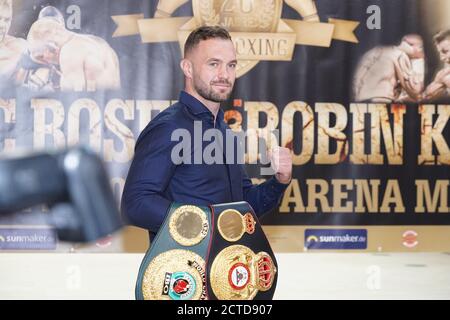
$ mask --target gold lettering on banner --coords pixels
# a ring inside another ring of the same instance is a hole
[[[53,138],[53,146],[57,148],[64,148],[66,145],[65,136],[62,129],[65,114],[63,105],[60,101],[51,99],[31,99],[31,107],[34,111],[34,129],[33,133],[34,149],[44,149],[47,147],[46,142],[46,137],[48,136]],[[51,123],[46,123],[46,115],[48,112],[52,117]]]
[[[389,164],[403,164],[403,115],[406,111],[406,106],[402,105],[393,105],[391,111],[394,115],[394,134],[393,134],[390,126],[388,113],[386,105],[380,104],[373,105],[369,105],[368,110],[371,116],[371,153],[368,157],[368,164],[384,164],[384,158],[381,152],[381,133],[386,147],[386,156],[387,154]]]
[[[450,184],[450,180],[438,180],[436,181],[433,193],[431,191],[430,184],[428,180],[416,180],[415,182],[417,191],[416,192],[416,203],[415,212],[419,213],[428,212],[432,212],[449,213],[450,211],[448,200],[448,191]]]
[[[293,151],[293,166],[302,166],[310,163],[324,165],[333,165],[342,163],[348,159],[351,165],[396,165],[404,163],[404,116],[407,109],[402,105],[351,104],[349,110],[337,103],[316,103],[314,108],[301,101],[294,101],[281,108],[270,102],[245,101],[242,110],[228,110],[225,115],[227,119],[236,119],[235,130],[245,132],[245,163],[253,164],[266,159],[266,151],[279,143]],[[153,117],[176,101],[166,100],[126,100],[114,99],[106,102],[106,106],[99,106],[94,99],[75,99],[70,106],[63,106],[62,101],[49,99],[32,99],[30,108],[33,112],[34,129],[33,134],[33,145],[35,149],[58,147],[88,142],[90,147],[104,155],[104,161],[126,163],[133,158],[136,137],[132,132],[141,132]],[[444,131],[450,120],[450,109],[445,106],[437,107],[430,105],[420,111],[422,123],[420,159],[429,159],[419,164],[436,165],[446,164],[450,154]],[[12,99],[5,102],[0,100],[0,108],[5,124],[15,124],[15,106],[16,100]],[[4,139],[3,146],[12,150],[17,142],[12,139]],[[370,135],[370,143],[363,138]],[[349,123],[354,127],[348,128]],[[128,125],[132,121],[134,126]]]
[[[333,191],[333,203],[332,212],[348,212],[352,211],[353,207],[353,201],[347,201],[348,197],[348,193],[347,190],[352,190],[353,188],[353,181],[346,179],[332,179]],[[342,205],[343,200],[345,203],[345,205]],[[345,188],[346,190],[342,190]]]
[[[437,112],[438,117],[433,126],[433,117],[436,113],[436,105],[423,105],[419,107],[419,113],[421,116],[421,153],[418,157],[418,165],[450,165],[450,150],[447,142],[442,133],[450,118],[450,105],[438,105]],[[433,154],[433,141],[438,153],[437,156]]]
[[[16,103],[15,99],[7,100],[0,99],[0,111],[3,111],[4,122],[6,126],[6,124],[15,125],[16,121]],[[4,138],[3,143],[3,150],[0,150],[0,152],[10,152],[14,150],[15,148],[15,139],[8,138]],[[0,122],[0,127],[4,127],[3,126]],[[2,142],[0,139],[0,143]]]
[[[116,151],[115,144],[113,139],[105,139],[104,144],[104,159],[109,162],[113,161],[121,163],[125,163],[131,161],[134,153],[134,147],[135,143],[134,136],[131,130],[117,118],[117,112],[119,109],[122,113],[124,120],[134,120],[134,101],[130,100],[122,101],[124,100],[114,99],[108,103],[105,109],[105,126],[118,137],[122,145],[121,151]]]
[[[258,138],[263,138],[269,151],[274,146],[278,145],[277,137],[271,132],[277,128],[279,120],[278,110],[276,106],[269,102],[245,102],[245,110],[247,113],[247,153],[245,157],[247,163],[256,163],[259,158],[259,153],[265,153],[267,150],[259,150],[258,145]],[[265,112],[267,120],[267,124],[263,127],[259,127],[260,114]]]
[[[320,202],[322,212],[332,212],[327,198],[327,194],[329,190],[329,186],[327,180],[317,179],[310,179],[306,181],[308,189],[308,205],[305,212],[318,212],[319,209],[316,205],[316,201]]]
[[[351,179],[332,179],[329,181],[322,179],[308,179],[304,180],[292,179],[291,183],[286,190],[283,196],[279,209],[280,213],[290,213],[293,206],[293,213],[389,213],[391,212],[404,213],[405,209],[398,180],[387,180],[385,184],[381,187],[381,180]],[[447,199],[446,194],[441,191],[441,198]],[[305,204],[303,195],[306,195],[307,203]],[[351,199],[356,199],[356,205]],[[332,206],[330,208],[330,202],[332,202]]]
[[[353,121],[352,144],[352,153],[349,158],[351,163],[358,164],[364,164],[368,163],[368,157],[365,153],[364,146],[365,148],[365,136],[364,138],[365,130],[365,116],[368,112],[367,104],[350,104],[350,111],[353,115],[352,119]]]
[[[406,112],[406,105],[391,105],[391,112],[393,115],[393,129],[391,129],[387,106],[383,104],[350,104],[350,111],[353,116],[353,134],[352,141],[353,149],[350,157],[350,161],[355,164],[366,164],[381,165],[385,163],[384,157],[381,153],[381,139],[383,139],[386,149],[387,162],[392,165],[399,165],[403,164],[403,117]],[[365,140],[364,135],[365,131],[364,116],[370,114],[371,127],[370,142],[371,150],[371,154],[365,154]]]
[[[379,188],[381,181],[374,179],[369,180],[361,179],[356,179],[355,182],[357,193],[357,198],[356,203],[355,212],[362,213],[366,211],[365,203],[367,207],[367,212],[374,213],[378,212],[378,202]],[[369,182],[370,184],[370,190],[369,187]]]
[[[381,207],[380,208],[380,212],[386,213],[391,212],[390,205],[394,203],[394,211],[398,213],[405,213],[405,208],[402,197],[398,180],[389,179],[387,183]]]
[[[309,162],[314,152],[314,112],[308,104],[299,101],[295,101],[288,104],[284,109],[282,117],[282,138],[281,142],[283,147],[289,148],[293,150],[293,165],[302,165]],[[296,112],[300,113],[302,120],[301,126],[302,130],[302,149],[300,154],[296,154],[294,148],[295,143],[294,138],[294,117]]]
[[[314,5],[303,6],[303,2],[299,5],[291,1],[273,0],[243,0],[239,1],[221,0],[193,0],[192,5],[194,17],[175,17],[171,16],[179,6],[188,1],[186,0],[168,6],[160,3],[153,19],[144,19],[142,14],[111,16],[117,27],[112,37],[119,37],[140,34],[143,43],[171,42],[178,41],[182,50],[185,42],[191,31],[201,25],[219,25],[230,30],[238,56],[237,77],[241,76],[253,68],[260,61],[290,61],[296,44],[329,47],[333,39],[355,43],[359,42],[354,33],[360,22],[335,19],[330,19],[325,23],[320,22]],[[306,16],[304,20],[280,19],[284,2],[295,9],[302,16]],[[164,10],[159,7],[160,4]]]
[[[67,120],[65,109],[61,101],[49,99],[31,99],[31,107],[34,111],[34,119],[33,142],[34,149],[56,148],[62,148],[68,145],[75,145],[85,141],[95,152],[103,153],[105,161],[109,162],[113,161],[123,163],[130,161],[134,153],[135,139],[131,129],[127,126],[126,121],[135,120],[135,110],[139,116],[137,128],[132,128],[141,132],[154,116],[175,102],[168,100],[124,100],[114,99],[107,102],[102,115],[102,109],[93,99],[77,99],[67,109]],[[15,123],[15,109],[11,107],[15,105],[15,100],[11,100],[9,104],[0,104],[0,108],[5,111],[5,123]],[[5,148],[11,150],[15,145],[15,141],[11,139],[5,139]],[[84,133],[81,123],[85,115],[87,118],[88,124]],[[119,139],[103,138],[104,132],[111,133]],[[67,128],[67,138],[64,132]],[[87,136],[79,138],[83,134]]]
[[[347,113],[345,107],[336,103],[317,103],[315,111],[319,114],[318,125],[318,151],[315,157],[315,163],[320,164],[336,164],[345,160],[349,152],[349,148],[346,135],[343,132],[347,125]],[[332,154],[330,154],[330,137],[336,141],[336,151]],[[330,128],[330,114],[334,114],[336,118],[336,125]]]
[[[270,61],[291,61],[295,43],[295,36],[287,34],[282,35],[262,34],[255,34],[233,33],[231,34],[236,51],[238,60],[247,60]]]
[[[289,184],[285,192],[279,209],[280,213],[289,213],[290,211],[289,204],[292,203],[294,204],[294,211],[297,212],[305,212],[305,208],[302,196],[300,190],[299,184],[297,179],[293,179],[293,182]]]
[[[101,151],[102,116],[100,111],[96,102],[90,99],[80,99],[75,101],[72,105],[69,110],[68,116],[67,137],[67,143],[70,147],[76,145],[80,143],[80,119],[82,116],[81,114],[84,110],[89,116],[89,145],[94,151],[99,152]]]

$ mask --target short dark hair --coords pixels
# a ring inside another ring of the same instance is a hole
[[[218,26],[201,26],[192,31],[188,37],[184,47],[184,56],[201,42],[210,39],[216,39],[216,38],[220,39],[229,40],[231,41],[231,37],[229,33],[225,28]]]
[[[450,29],[449,29],[442,31],[438,33],[434,36],[434,40],[436,44],[438,44],[443,41],[450,37]]]

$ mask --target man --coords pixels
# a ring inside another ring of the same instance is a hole
[[[230,36],[227,31],[219,27],[200,27],[191,33],[185,45],[184,57],[180,65],[185,77],[185,91],[181,92],[178,102],[159,114],[143,131],[137,141],[134,158],[129,171],[122,198],[122,213],[130,223],[149,230],[151,240],[162,224],[172,202],[205,206],[213,204],[247,201],[259,216],[274,208],[278,203],[291,178],[292,166],[291,150],[277,147],[272,154],[272,162],[279,164],[276,175],[259,186],[253,186],[242,165],[236,163],[218,162],[210,164],[193,164],[192,157],[199,150],[193,150],[188,154],[184,154],[183,158],[188,160],[175,163],[172,154],[177,141],[172,141],[172,133],[179,129],[183,129],[194,135],[194,128],[201,124],[202,133],[213,128],[220,130],[222,137],[226,136],[225,130],[230,130],[223,120],[224,114],[220,107],[220,102],[226,101],[230,95],[236,78],[236,53]],[[202,150],[209,143],[203,142]]]
[[[417,35],[408,35],[402,38],[400,45],[393,47],[377,47],[371,50],[363,56],[355,74],[353,88],[355,101],[379,102],[386,103],[408,101],[419,101],[424,88],[424,57],[423,42],[421,37]]]
[[[0,84],[7,84],[11,82],[15,82],[14,78],[17,70],[18,64],[21,58],[22,54],[26,49],[27,45],[25,40],[20,38],[16,38],[8,35],[12,19],[12,0],[0,0]]]
[[[54,66],[58,66],[60,70],[60,88],[64,91],[95,91],[101,89],[120,89],[120,72],[118,58],[116,54],[106,41],[98,37],[91,35],[81,35],[70,31],[66,29],[63,21],[56,16],[40,15],[40,17],[30,28],[27,39],[29,44],[31,58],[36,62],[45,65]]]
[[[434,80],[427,88],[424,94],[424,99],[429,100],[438,99],[450,95],[450,29],[437,34],[434,38],[435,44],[440,56],[440,59],[444,66],[437,74]]]
[[[60,76],[61,74],[57,65],[47,65],[34,61],[28,51],[22,56],[16,78],[17,84],[32,90],[47,91],[53,92],[60,89]],[[40,11],[38,19],[41,19],[45,17],[50,18],[63,25],[65,24],[64,18],[61,12],[56,8],[52,6],[47,6]]]

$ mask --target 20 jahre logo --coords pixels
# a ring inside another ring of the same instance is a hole
[[[182,49],[190,32],[201,25],[219,25],[230,31],[235,46],[238,59],[237,76],[240,77],[257,65],[259,61],[291,61],[296,44],[329,47],[333,39],[355,43],[359,42],[353,32],[360,22],[335,19],[330,19],[326,22],[320,22],[314,0],[192,0],[192,8],[194,17],[173,17],[174,12],[181,6],[185,4],[188,0],[159,0],[155,14],[153,19],[144,19],[144,14],[112,16],[118,27],[112,37],[117,37],[140,34],[143,43],[172,42],[178,41]],[[293,8],[304,20],[282,19],[283,3]]]

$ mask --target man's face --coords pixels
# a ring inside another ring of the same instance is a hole
[[[58,44],[58,39],[61,44],[61,38],[64,36],[65,28],[55,20],[45,17],[33,23],[30,29],[27,37],[30,54],[32,59],[37,62],[43,64],[50,64],[59,65],[59,56],[61,48]]]
[[[424,51],[423,42],[421,38],[417,36],[412,36],[408,37],[404,40],[408,46],[407,55],[412,59],[420,59],[424,58]]]
[[[202,41],[193,49],[188,58],[192,62],[193,68],[193,87],[200,96],[209,101],[218,102],[226,101],[229,97],[233,88],[236,76],[236,54],[233,44],[230,40],[222,39],[210,39]]]
[[[34,61],[43,64],[51,64],[58,65],[59,63],[59,50],[54,44],[50,43],[46,43],[39,46],[36,46],[31,49],[31,56]]]
[[[6,5],[0,5],[0,42],[3,41],[9,31],[11,25],[12,15],[12,8]]]
[[[450,39],[448,36],[447,38],[436,45],[440,55],[440,60],[446,64],[450,64]]]

